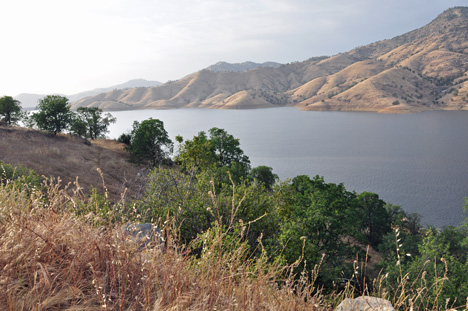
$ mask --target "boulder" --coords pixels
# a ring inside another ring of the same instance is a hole
[[[341,302],[339,306],[334,311],[395,311],[390,301],[381,298],[366,296],[361,296],[354,299],[348,298]]]
[[[139,245],[139,249],[152,248],[158,247],[162,250],[164,250],[164,239],[163,234],[159,228],[151,223],[137,224],[128,223],[122,227],[123,236],[125,239],[129,238]]]

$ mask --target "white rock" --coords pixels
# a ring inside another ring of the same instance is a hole
[[[341,302],[339,306],[337,307],[335,311],[395,311],[395,310],[389,301],[381,298],[372,297],[368,296],[362,296],[354,299],[350,299],[348,298]]]

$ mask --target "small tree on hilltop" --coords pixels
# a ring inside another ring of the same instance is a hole
[[[79,107],[72,123],[71,130],[74,133],[80,136],[83,136],[94,140],[98,138],[104,137],[108,130],[109,125],[116,122],[116,118],[109,113],[107,113],[103,117],[102,110],[96,107]]]
[[[0,98],[0,116],[2,116],[1,121],[5,121],[8,125],[15,124],[17,124],[18,121],[22,119],[23,115],[22,111],[21,104],[18,100],[15,99],[10,96],[4,96]]]
[[[38,107],[39,111],[38,113],[34,113],[31,117],[36,125],[41,129],[46,131],[54,135],[63,131],[69,128],[73,119],[73,113],[70,106],[68,99],[66,97],[57,95],[48,95],[40,100]]]
[[[163,122],[157,119],[150,118],[141,122],[135,121],[133,124],[133,129],[131,133],[131,141],[127,149],[131,154],[131,157],[134,162],[141,163],[147,163],[152,166],[156,166],[161,164],[168,163],[170,159],[169,156],[172,152],[173,148],[173,144],[164,128]]]

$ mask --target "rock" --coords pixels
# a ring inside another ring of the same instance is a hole
[[[335,311],[395,311],[395,310],[389,301],[381,298],[366,296],[362,296],[354,299],[350,299],[348,298],[341,302],[339,306],[337,307]]]
[[[139,248],[141,249],[159,247],[162,251],[164,248],[164,238],[162,233],[160,229],[156,226],[150,223],[138,224],[134,224],[128,223],[122,227],[124,238],[128,238],[132,239],[135,243],[139,244]]]

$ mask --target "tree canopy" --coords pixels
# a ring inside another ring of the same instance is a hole
[[[250,161],[241,148],[239,140],[232,135],[228,133],[223,129],[215,128],[210,128],[208,137],[205,132],[201,132],[191,140],[184,141],[179,136],[177,140],[181,143],[176,160],[180,163],[187,169],[194,170],[198,172],[207,170],[218,171],[218,179],[224,171],[224,176],[228,170],[231,176],[236,182],[241,180],[247,178],[250,171]]]
[[[131,132],[131,138],[130,145],[126,147],[130,153],[133,161],[139,163],[146,163],[152,166],[156,166],[169,162],[173,147],[173,144],[164,128],[163,122],[157,119],[150,118],[141,122],[135,121],[133,124],[133,128]]]
[[[73,113],[70,106],[69,101],[66,97],[58,95],[49,95],[41,99],[38,106],[39,112],[33,114],[31,117],[33,121],[37,126],[37,127],[50,133],[54,135],[63,131],[69,128],[72,122],[73,118]]]
[[[115,118],[109,113],[103,115],[102,110],[97,107],[79,107],[76,113],[72,122],[71,129],[72,132],[80,136],[92,139],[103,138],[108,131],[109,124],[117,122]]]
[[[278,178],[278,175],[274,174],[272,168],[270,167],[261,165],[252,169],[249,175],[252,179],[264,185],[266,189],[270,190],[271,188],[275,183]]]
[[[20,101],[17,100],[10,96],[4,96],[0,98],[0,116],[3,116],[0,120],[4,121],[9,125],[13,124],[17,124],[18,121],[22,119],[23,115]]]

